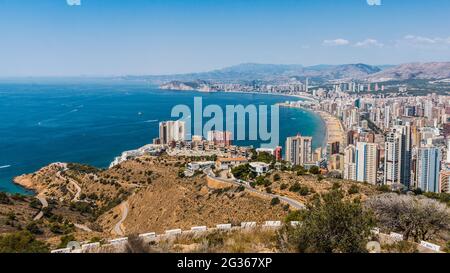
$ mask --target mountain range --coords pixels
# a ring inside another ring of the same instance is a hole
[[[348,80],[381,81],[407,80],[416,79],[426,79],[433,80],[450,78],[450,62],[433,62],[429,63],[412,63],[397,65],[387,65],[377,66],[359,63],[355,64],[329,65],[316,65],[314,66],[267,64],[246,63],[207,72],[171,75],[145,76],[144,78],[153,83],[160,84],[172,81],[190,81],[201,80],[213,82],[230,83],[236,83],[244,81],[261,81],[270,82],[285,81],[293,78],[300,79],[310,78],[316,81]]]

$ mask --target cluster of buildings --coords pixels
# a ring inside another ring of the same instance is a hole
[[[315,111],[329,113],[340,120],[345,137],[339,142],[328,141],[326,148],[322,153],[323,159],[322,164],[326,166],[328,171],[339,172],[344,179],[370,183],[376,185],[388,185],[396,189],[419,189],[425,192],[450,193],[450,102],[449,96],[440,96],[433,94],[422,97],[398,97],[388,98],[373,95],[357,96],[338,91],[328,93],[326,98],[316,104],[297,102],[298,107],[308,107]],[[310,162],[317,162],[310,147],[311,139],[298,136],[287,140],[286,147],[286,157],[289,162],[300,165]]]
[[[360,92],[372,92],[385,91],[385,85],[378,83],[359,83],[351,81],[347,82],[342,82],[334,84],[333,85],[333,90],[336,92],[351,92],[355,93]]]
[[[159,123],[159,137],[153,140],[153,145],[162,145],[166,147],[169,155],[178,156],[214,156],[227,158],[248,157],[251,153],[251,147],[241,147],[233,145],[231,132],[223,131],[211,131],[207,132],[206,139],[202,136],[193,135],[188,141],[186,131],[186,123],[182,121],[165,121]]]
[[[300,165],[305,167],[318,166],[324,171],[333,172],[345,179],[379,185],[388,185],[395,189],[420,189],[426,192],[450,192],[450,97],[433,94],[420,97],[388,97],[375,93],[363,95],[353,94],[347,90],[383,90],[383,86],[376,84],[368,85],[352,83],[341,84],[333,90],[314,90],[323,92],[319,102],[289,102],[286,106],[308,108],[320,114],[327,127],[327,143],[314,150],[312,137],[297,135],[286,139],[284,155],[281,147],[270,149],[258,149],[257,152],[267,152],[274,155],[279,162],[284,159],[292,165]],[[209,151],[225,160],[232,158],[249,158],[251,147],[233,147],[231,132],[212,131],[207,134],[206,139],[201,136],[193,136],[188,142],[185,138],[186,132],[184,121],[169,121],[160,123],[159,138],[154,140],[154,144],[164,145],[173,150],[196,151],[201,155]],[[307,84],[300,90],[308,90]]]

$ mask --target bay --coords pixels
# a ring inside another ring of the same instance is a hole
[[[107,82],[91,83],[82,82],[68,83],[25,83],[0,83],[0,191],[15,193],[28,193],[24,189],[11,182],[15,176],[36,171],[42,167],[54,162],[75,162],[106,168],[114,158],[124,151],[138,148],[153,141],[151,140],[158,136],[158,122],[166,120],[174,120],[170,117],[172,107],[179,104],[193,106],[194,97],[202,97],[204,107],[211,104],[217,104],[225,110],[225,105],[271,105],[288,100],[297,100],[290,97],[261,94],[227,93],[204,93],[192,91],[174,91],[162,90],[144,83],[129,83],[125,82],[111,84]],[[300,134],[313,137],[313,146],[317,147],[323,144],[325,136],[325,127],[319,116],[309,111],[294,109],[280,108],[280,145],[284,146],[286,137]],[[235,144],[259,146],[258,142],[243,141]]]

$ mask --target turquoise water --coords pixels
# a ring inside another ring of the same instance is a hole
[[[20,84],[0,83],[0,191],[25,193],[25,190],[12,183],[13,176],[33,172],[52,162],[77,162],[106,168],[112,160],[123,151],[137,148],[152,142],[152,139],[158,136],[158,121],[169,120],[173,105],[182,104],[192,106],[194,96],[203,96],[203,105],[218,104],[225,110],[225,105],[240,104],[244,105],[255,104],[265,104],[270,105],[292,99],[287,97],[236,93],[209,93],[170,91],[161,90],[142,84],[109,84],[104,83],[50,84]],[[284,146],[285,137],[298,134],[313,136],[315,147],[320,146],[325,138],[324,125],[318,116],[310,112],[297,109],[280,108],[280,143]],[[260,143],[250,142],[241,142],[237,145],[253,145],[258,148]]]

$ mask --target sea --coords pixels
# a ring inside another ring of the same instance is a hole
[[[194,97],[202,97],[204,107],[212,104],[219,105],[225,111],[225,105],[273,105],[280,102],[300,100],[292,97],[262,94],[234,93],[205,93],[193,91],[176,91],[162,90],[145,82],[71,81],[6,81],[0,82],[0,191],[25,194],[32,193],[13,183],[14,176],[34,172],[53,162],[74,162],[92,165],[101,168],[107,168],[113,159],[124,151],[135,149],[150,143],[158,136],[158,124],[162,121],[175,119],[171,117],[172,106],[185,105],[192,107],[194,103]],[[286,137],[300,134],[313,137],[313,147],[322,146],[326,136],[325,125],[318,115],[310,111],[290,108],[280,108],[280,145],[284,146]],[[251,145],[257,148],[262,144],[257,141],[240,141],[237,145]],[[206,117],[203,122],[210,120]]]

